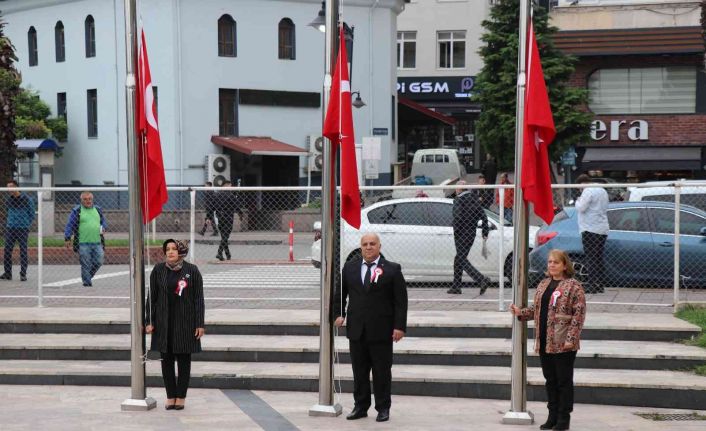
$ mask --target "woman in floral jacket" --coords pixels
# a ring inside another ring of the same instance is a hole
[[[580,335],[585,319],[586,306],[584,291],[580,283],[574,277],[574,268],[567,254],[561,250],[554,249],[549,253],[548,258],[546,278],[538,285],[532,306],[525,308],[520,308],[513,304],[509,311],[523,321],[535,320],[535,352],[539,354],[543,373],[545,378],[549,413],[547,421],[539,429],[568,430],[570,423],[570,414],[573,409],[573,373],[576,354],[580,347]]]

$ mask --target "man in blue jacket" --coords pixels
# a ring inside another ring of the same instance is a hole
[[[92,279],[103,263],[104,255],[102,235],[107,227],[101,208],[94,205],[92,192],[85,191],[81,195],[81,204],[74,207],[69,216],[64,235],[66,248],[70,248],[79,253],[81,268],[81,276],[84,286],[88,287],[92,286]]]
[[[28,195],[17,190],[18,185],[16,181],[11,180],[7,183],[7,187],[14,190],[10,191],[10,195],[6,199],[6,206],[7,214],[5,235],[4,258],[4,272],[0,278],[4,280],[12,280],[12,254],[15,242],[17,242],[20,250],[20,281],[27,281],[28,254],[27,250],[29,229],[33,221],[35,214],[33,201]]]

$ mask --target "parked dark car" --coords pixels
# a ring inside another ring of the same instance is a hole
[[[605,278],[603,282],[606,286],[623,287],[668,287],[673,285],[674,273],[674,231],[675,204],[666,202],[615,202],[608,205],[608,216],[610,229],[604,255]],[[585,279],[588,271],[584,264],[585,258],[577,221],[578,216],[574,207],[567,207],[556,215],[552,224],[541,228],[536,234],[535,247],[529,257],[530,282],[534,285],[542,279],[545,271],[548,252],[555,248],[566,250],[574,263],[579,279]],[[680,276],[685,287],[706,287],[706,212],[692,206],[682,205],[680,213]]]

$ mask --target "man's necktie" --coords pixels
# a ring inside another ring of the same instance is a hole
[[[370,263],[364,262],[364,263],[367,267],[366,273],[365,273],[363,285],[366,290],[369,290],[371,283],[371,269],[375,264],[374,262]]]

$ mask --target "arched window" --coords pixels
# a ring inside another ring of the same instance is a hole
[[[279,23],[278,28],[278,59],[295,60],[295,26],[291,19],[287,18],[283,18]]]
[[[96,56],[96,46],[95,23],[94,18],[90,15],[88,15],[85,20],[85,50],[87,58],[94,57]]]
[[[38,63],[38,55],[37,34],[36,30],[32,25],[28,31],[28,46],[29,66],[36,66]]]
[[[218,21],[218,56],[223,57],[237,57],[236,31],[236,22],[229,14],[223,14]]]
[[[55,26],[55,50],[56,62],[65,62],[65,45],[64,26],[62,22],[58,21]]]

